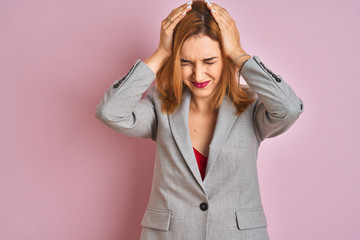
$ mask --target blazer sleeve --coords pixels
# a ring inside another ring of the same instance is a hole
[[[96,108],[95,116],[107,126],[125,135],[133,137],[150,138],[156,141],[157,121],[153,99],[153,97],[155,86],[151,84],[157,75],[142,61],[138,59],[127,74],[119,80],[115,81],[113,85],[106,91],[103,98]],[[141,97],[148,88],[148,90],[144,98]]]
[[[259,141],[263,141],[265,138],[269,138],[277,136],[289,129],[302,113],[304,108],[302,100],[298,97],[288,84],[283,80],[281,76],[274,73],[265,66],[257,56],[254,56],[246,61],[242,68],[240,73],[251,89],[256,92],[258,98],[256,102],[253,115],[256,135]]]

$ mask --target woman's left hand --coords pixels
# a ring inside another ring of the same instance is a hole
[[[212,14],[212,15],[218,24],[222,35],[225,53],[230,59],[234,61],[239,55],[247,53],[241,48],[240,42],[240,35],[235,22],[225,9],[214,3],[210,3],[206,1],[208,7]]]

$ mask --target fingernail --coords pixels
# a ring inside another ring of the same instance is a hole
[[[206,0],[205,2],[207,2],[209,6],[212,6],[212,4],[210,3],[211,2]]]
[[[186,4],[189,5],[193,4],[192,3],[192,1],[190,1]]]
[[[189,9],[191,8],[191,7],[190,5],[185,8]]]
[[[215,10],[213,8],[212,11],[213,12],[215,13]]]
[[[187,12],[183,12],[182,15],[185,15],[186,13]]]

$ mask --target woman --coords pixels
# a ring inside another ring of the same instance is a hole
[[[274,137],[286,131],[296,120],[303,111],[302,102],[280,76],[273,73],[255,56],[248,55],[240,45],[239,34],[234,21],[225,9],[214,3],[195,1],[183,5],[173,10],[161,24],[160,44],[152,56],[143,61],[137,60],[129,73],[113,84],[97,107],[96,116],[108,126],[128,136],[150,138],[157,141],[157,147],[152,188],[149,202],[141,223],[143,227],[141,237],[145,240],[174,239],[208,239],[215,240],[246,239],[263,240],[268,239],[266,219],[261,202],[256,165],[258,147],[265,138]],[[247,87],[238,84],[238,70],[247,83]],[[156,76],[158,85],[151,85]],[[146,97],[141,98],[147,89]]]

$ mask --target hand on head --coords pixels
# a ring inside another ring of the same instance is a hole
[[[205,0],[207,6],[212,14],[212,15],[218,24],[219,28],[220,28],[224,46],[225,53],[230,59],[235,60],[239,54],[245,53],[240,44],[240,35],[234,20],[225,9],[214,3],[209,1]]]
[[[241,60],[236,60],[243,56],[242,60],[245,60],[250,57],[240,46],[240,36],[237,28],[235,22],[225,9],[210,1],[207,0],[202,3],[210,10],[211,14],[219,27],[223,44],[223,48],[226,55],[233,61],[235,60],[238,67],[241,67]],[[172,55],[172,43],[174,31],[177,25],[186,15],[192,8],[193,2],[191,1],[172,10],[168,16],[161,22],[160,38],[159,45],[154,54],[144,61],[156,73],[165,62],[168,57]],[[201,1],[197,1],[198,5]]]
[[[225,53],[230,59],[234,60],[240,53],[245,53],[240,44],[240,35],[235,22],[233,18],[229,14],[226,9],[211,1],[205,0],[206,4],[215,20],[220,28],[223,40]],[[161,26],[160,40],[158,50],[163,52],[170,56],[172,53],[172,39],[173,31],[176,25],[183,19],[187,12],[191,10],[192,1],[182,5],[177,8],[173,9],[169,15],[162,21]]]
[[[161,26],[160,39],[158,50],[165,52],[166,54],[171,55],[172,51],[172,39],[173,31],[175,27],[181,19],[185,16],[187,12],[191,10],[192,1],[189,2],[185,4],[184,4],[177,8],[173,9],[169,15],[161,22]]]

